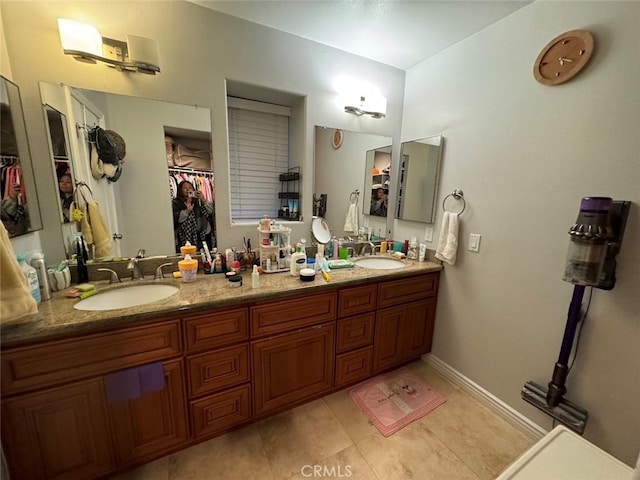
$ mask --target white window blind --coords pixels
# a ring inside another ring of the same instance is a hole
[[[279,175],[286,172],[289,166],[289,123],[288,108],[277,108],[278,113],[270,113],[265,107],[270,105],[257,102],[232,102],[230,97],[228,112],[229,124],[230,185],[232,220],[252,220],[259,219],[266,215],[272,218],[276,217],[279,206],[278,192],[280,188]],[[256,104],[261,111],[245,109],[246,105]],[[242,105],[241,109],[234,105]]]

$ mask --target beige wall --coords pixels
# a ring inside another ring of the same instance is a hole
[[[219,246],[241,245],[242,236],[255,235],[255,226],[231,227],[228,198],[227,137],[225,80],[229,79],[298,94],[306,98],[302,147],[293,153],[303,167],[302,190],[304,223],[293,226],[293,237],[308,236],[311,218],[314,125],[320,125],[391,136],[399,141],[405,75],[403,71],[312,42],[181,1],[160,2],[14,2],[3,0],[0,4],[8,50],[14,78],[21,88],[37,178],[45,231],[42,240],[45,252],[52,261],[63,253],[54,202],[45,200],[55,198],[56,192],[49,161],[37,82],[43,81],[205,107],[212,110],[214,168],[216,172],[217,210]],[[87,21],[97,26],[103,36],[125,40],[127,33],[158,39],[162,72],[155,76],[122,73],[101,65],[88,65],[77,62],[62,53],[57,30],[57,17],[64,17]],[[341,74],[365,81],[374,79],[381,92],[388,97],[387,118],[379,120],[345,114],[338,106],[334,82]]]
[[[617,284],[613,291],[595,290],[581,340],[578,358],[568,380],[568,398],[588,409],[590,417],[584,437],[631,465],[640,451],[640,264],[640,88],[640,2],[535,2],[466,40],[408,70],[402,134],[403,141],[443,133],[446,139],[438,204],[455,188],[463,189],[468,206],[461,218],[457,265],[445,267],[440,288],[433,354],[543,427],[551,428],[551,419],[520,399],[520,390],[528,379],[547,384],[558,355],[573,288],[561,279],[569,240],[567,231],[576,218],[582,196],[602,195],[633,202],[622,251],[618,257]],[[579,76],[563,86],[545,87],[535,81],[531,72],[534,61],[542,47],[559,33],[576,28],[590,29],[598,44],[591,62]],[[467,251],[469,232],[483,235],[479,254]],[[396,221],[395,230],[405,238],[424,231]],[[443,212],[439,205],[434,238],[430,248],[435,248]]]

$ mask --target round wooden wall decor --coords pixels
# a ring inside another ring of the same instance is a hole
[[[591,33],[585,30],[572,30],[559,35],[549,42],[540,52],[533,66],[533,74],[537,81],[544,85],[551,86],[562,84],[576,76],[586,65],[590,59],[594,49],[595,42]]]
[[[332,144],[333,148],[336,149],[340,148],[343,142],[344,138],[344,134],[342,130],[335,130],[334,135],[333,133]]]

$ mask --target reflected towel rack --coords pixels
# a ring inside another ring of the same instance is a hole
[[[466,207],[466,202],[464,198],[464,194],[462,190],[458,189],[454,189],[454,191],[446,196],[443,200],[442,207],[445,212],[449,211],[445,207],[446,200],[450,198],[448,197],[452,197],[456,200],[461,200],[462,202],[462,209],[458,212],[448,212],[450,213],[454,213],[457,215],[459,215],[463,213]]]
[[[357,205],[358,204],[359,194],[360,193],[358,189],[357,189],[350,193],[350,203],[353,204]]]

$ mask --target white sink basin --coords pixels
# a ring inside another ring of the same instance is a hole
[[[174,286],[162,284],[153,284],[149,285],[138,285],[110,290],[100,293],[82,300],[74,305],[74,309],[92,311],[101,311],[132,307],[154,302],[168,297],[178,292],[179,288]]]
[[[398,260],[392,258],[386,257],[378,257],[372,256],[353,260],[354,264],[361,267],[371,269],[376,269],[385,270],[396,269],[404,267],[406,265],[404,263]]]

